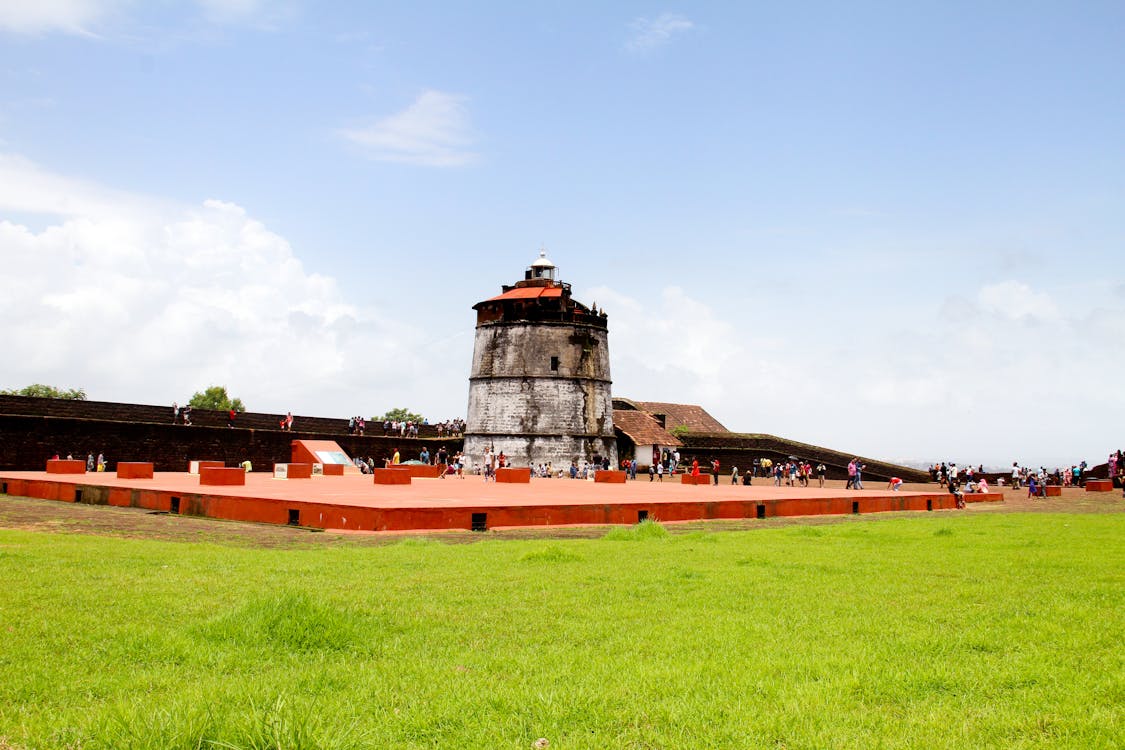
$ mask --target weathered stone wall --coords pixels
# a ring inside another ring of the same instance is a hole
[[[535,324],[514,322],[481,325],[476,330],[473,361],[470,378],[516,376],[596,379],[610,382],[610,369],[607,330],[579,325],[541,323]],[[558,357],[558,370],[551,370],[551,357]]]
[[[606,329],[570,324],[512,322],[483,324],[477,328],[470,382],[465,451],[477,466],[488,446],[505,453],[516,466],[550,462],[555,466],[568,466],[572,460],[588,460],[596,454],[616,461],[616,443],[613,430],[611,387],[607,334]]]
[[[720,461],[722,474],[729,474],[732,466],[738,466],[741,472],[751,468],[754,458],[768,458],[775,463],[785,461],[791,455],[811,462],[813,466],[822,461],[828,469],[827,476],[831,479],[847,479],[847,463],[854,455],[765,434],[715,433],[709,434],[689,433],[680,437],[684,445],[680,449],[682,460],[688,463],[696,457],[704,467],[715,457]],[[927,472],[878,460],[860,457],[866,467],[863,475],[865,480],[887,482],[891,476],[897,476],[909,482],[924,482],[930,480]]]
[[[451,454],[462,448],[461,439],[406,439],[377,436],[354,436],[295,429],[292,433],[273,430],[179,425],[23,415],[0,414],[0,470],[42,470],[53,454],[84,459],[88,453],[104,453],[113,471],[118,461],[152,461],[157,471],[186,471],[188,460],[201,459],[221,460],[231,466],[249,458],[257,470],[271,470],[274,463],[291,461],[291,440],[300,439],[334,440],[352,457],[372,457],[379,466],[399,448],[402,460],[416,459],[424,444],[433,456],[443,444]]]
[[[172,424],[172,405],[160,406],[113,402],[40,398],[21,396],[0,395],[0,414],[53,417],[122,422]],[[337,436],[347,436],[347,419],[299,415],[294,415],[295,429]],[[236,416],[235,427],[259,430],[279,430],[279,423],[285,414],[245,412]],[[194,409],[192,413],[193,426],[226,427],[228,416],[224,411]],[[436,439],[436,425],[423,425],[419,427],[419,438]],[[366,435],[382,435],[382,422],[370,421],[366,427]]]

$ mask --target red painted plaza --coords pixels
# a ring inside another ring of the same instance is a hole
[[[244,486],[202,485],[200,476],[183,472],[155,472],[151,478],[127,478],[112,472],[69,474],[24,471],[0,473],[6,494],[62,501],[129,507],[213,518],[351,531],[391,531],[582,525],[631,524],[647,518],[666,522],[955,509],[954,499],[944,491],[922,492],[778,487],[761,478],[753,486],[733,485],[722,475],[718,486],[682,484],[680,475],[651,483],[646,476],[623,484],[565,479],[533,479],[528,483],[484,482],[481,477],[413,478],[409,484],[376,484],[371,474],[279,479],[266,472],[246,473]],[[1003,499],[1001,493],[965,497],[978,502]]]

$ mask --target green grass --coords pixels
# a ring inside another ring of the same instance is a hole
[[[957,515],[943,513],[822,525],[668,536],[659,524],[643,524],[593,540],[488,541],[456,546],[413,540],[384,547],[270,550],[0,531],[0,748],[528,748],[541,736],[553,748],[1113,748],[1125,745],[1125,515]]]

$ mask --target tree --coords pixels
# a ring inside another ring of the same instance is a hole
[[[371,421],[377,421],[381,422],[390,421],[397,421],[401,422],[406,421],[417,423],[421,423],[425,420],[422,416],[411,412],[406,408],[396,408],[388,410],[382,417],[373,417]]]
[[[194,409],[207,409],[221,411],[227,411],[231,409],[237,412],[245,412],[245,407],[239,398],[230,399],[225,386],[211,386],[202,392],[194,393],[188,404]]]
[[[0,395],[12,395],[43,398],[49,398],[71,400],[86,400],[87,396],[83,388],[66,390],[42,384],[32,384],[22,389],[0,390]]]
[[[678,438],[681,438],[691,432],[687,425],[680,424],[676,426],[671,429],[670,434]]]

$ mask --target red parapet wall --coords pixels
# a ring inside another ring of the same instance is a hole
[[[342,464],[322,464],[322,476],[344,476],[346,467]]]
[[[1057,485],[1046,485],[1044,489],[1045,491],[1045,496],[1050,497],[1062,497],[1062,487]]]
[[[228,468],[224,467],[200,467],[200,485],[227,486],[234,486],[245,485],[245,470],[239,467]]]
[[[627,475],[626,471],[608,470],[599,470],[595,472],[595,482],[600,483],[605,483],[622,484],[626,483]]]
[[[987,493],[967,493],[963,495],[964,501],[973,503],[984,502],[996,502],[1003,501],[1004,498],[1003,493],[995,492],[989,492]]]
[[[496,482],[501,483],[530,483],[530,468],[510,467],[512,468],[502,468],[496,469]]]
[[[1113,483],[1111,479],[1107,479],[1103,480],[1099,479],[1088,479],[1086,482],[1085,488],[1087,492],[1111,492],[1113,489]]]
[[[707,474],[701,474],[697,476],[694,476],[690,474],[681,474],[681,484],[690,485],[706,485],[712,482],[711,476]]]
[[[192,472],[193,465],[196,470],[195,473],[199,473],[205,468],[221,468],[225,466],[224,461],[212,460],[194,460],[189,462],[188,472]]]
[[[52,459],[47,461],[46,468],[46,472],[50,474],[86,474],[86,466],[85,462],[81,460],[63,459]]]
[[[405,468],[377,468],[373,470],[374,484],[381,485],[410,485],[412,480],[411,473]]]
[[[151,479],[154,475],[154,465],[150,462],[118,462],[117,467],[117,474],[118,478],[141,479]]]

